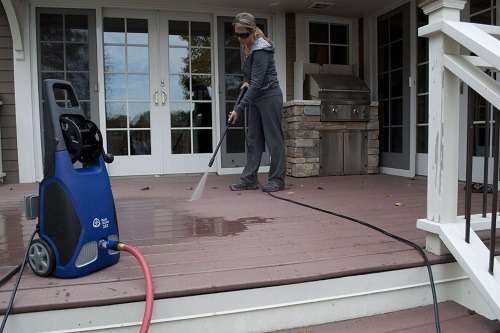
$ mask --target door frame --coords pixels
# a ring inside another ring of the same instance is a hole
[[[165,87],[167,91],[167,101],[165,106],[160,106],[160,112],[166,114],[166,130],[163,136],[163,150],[164,154],[163,165],[163,174],[188,173],[197,173],[206,171],[208,167],[208,163],[213,153],[187,154],[171,154],[171,122],[169,106],[170,99],[169,60],[169,44],[161,41],[168,38],[168,22],[172,20],[206,22],[210,23],[211,43],[211,71],[212,99],[211,103],[212,109],[212,152],[218,141],[218,127],[216,114],[219,102],[218,91],[215,85],[216,84],[215,48],[217,40],[215,35],[216,31],[216,27],[214,27],[213,15],[206,13],[198,13],[178,12],[167,10],[158,10],[159,18],[159,50],[159,61],[160,74],[158,78],[158,87],[160,87],[160,81],[165,79]],[[213,165],[210,171],[216,171],[217,166]]]
[[[373,43],[371,49],[374,55],[375,79],[375,83],[377,87],[377,98],[380,107],[380,99],[378,95],[379,88],[378,83],[379,70],[378,69],[378,52],[379,48],[378,41],[378,28],[380,19],[387,16],[391,16],[395,12],[400,10],[403,14],[403,20],[407,14],[408,22],[403,28],[403,59],[409,59],[406,67],[403,63],[403,76],[402,80],[403,88],[403,112],[406,104],[407,110],[407,127],[404,123],[405,119],[403,114],[403,130],[406,126],[408,134],[403,133],[403,153],[406,146],[408,154],[407,159],[407,168],[403,168],[387,166],[382,166],[382,157],[380,159],[380,168],[381,172],[400,176],[414,176],[415,170],[415,125],[415,98],[413,97],[415,88],[413,83],[415,71],[416,58],[412,51],[415,50],[415,42],[412,33],[415,29],[416,21],[415,15],[412,10],[415,4],[415,0],[412,0],[390,9],[374,16],[374,22],[376,34],[376,39]],[[382,155],[382,145],[380,145],[380,154]],[[410,47],[404,47],[405,43]],[[384,129],[379,128],[380,132]],[[405,37],[405,28],[407,34]],[[408,100],[404,101],[405,97]]]

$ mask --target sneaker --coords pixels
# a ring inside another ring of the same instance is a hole
[[[275,183],[270,182],[263,186],[262,187],[262,191],[265,192],[275,192],[283,190],[285,187],[283,183],[283,185],[279,185]]]
[[[230,191],[239,191],[250,190],[254,190],[258,189],[258,185],[256,184],[248,184],[240,182],[241,183],[232,184],[228,187],[232,190]]]

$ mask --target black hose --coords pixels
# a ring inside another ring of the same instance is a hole
[[[19,264],[9,272],[4,275],[0,280],[0,287],[1,287],[13,277],[20,269],[22,265],[20,264]]]
[[[414,248],[422,257],[427,268],[429,277],[433,300],[434,306],[435,327],[436,333],[441,333],[439,314],[439,309],[433,275],[431,265],[427,256],[423,249],[420,246],[413,242],[391,233],[383,229],[352,217],[338,213],[313,206],[290,199],[281,197],[268,192],[271,197],[291,203],[304,207],[318,211],[324,213],[335,216],[357,223],[381,233]]]
[[[9,303],[3,318],[2,323],[0,327],[0,333],[3,333],[9,315],[12,309],[13,304],[22,275],[27,261],[30,246],[35,236],[38,232],[37,228],[33,233],[28,244],[24,257],[22,264],[20,264],[20,271],[13,290],[11,296]]]

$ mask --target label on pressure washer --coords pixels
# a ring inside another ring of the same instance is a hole
[[[110,221],[106,218],[98,219],[100,218],[94,218],[92,224],[94,228],[98,228],[102,227],[102,229],[107,229],[109,226]]]

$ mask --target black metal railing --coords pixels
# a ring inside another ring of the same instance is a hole
[[[496,228],[498,208],[498,189],[499,167],[499,152],[500,146],[499,142],[500,138],[500,114],[498,109],[493,108],[493,130],[492,149],[490,149],[490,129],[491,119],[490,112],[486,112],[485,129],[485,139],[484,162],[482,192],[482,216],[486,218],[489,188],[492,188],[491,219],[490,251],[489,256],[489,272],[493,275],[494,267],[494,261],[496,248]],[[473,160],[475,141],[474,112],[474,108],[469,106],[467,120],[467,146],[466,169],[466,176],[465,217],[466,223],[465,238],[466,242],[470,244],[471,220],[472,211],[473,175]],[[493,158],[493,172],[492,187],[489,186],[489,164],[490,152]],[[487,111],[491,110],[488,106]]]

